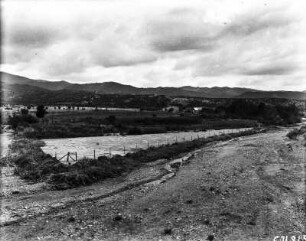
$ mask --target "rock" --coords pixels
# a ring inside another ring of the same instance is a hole
[[[207,239],[205,240],[213,241],[214,239],[214,235],[208,235]]]
[[[172,228],[165,228],[163,232],[165,236],[166,235],[171,235],[172,233]]]
[[[170,167],[175,169],[179,169],[179,168],[182,164],[182,162],[173,162],[175,163],[170,163]]]
[[[214,187],[210,187],[209,190],[209,191],[214,192],[215,190],[215,188]]]
[[[250,221],[246,224],[251,225],[253,226],[257,224],[256,223],[255,220],[252,220]]]
[[[210,224],[210,221],[208,219],[204,219],[203,222],[203,224],[208,225]]]
[[[75,217],[71,216],[72,217],[69,217],[67,221],[70,222],[74,222],[75,221]]]
[[[187,200],[186,203],[188,204],[192,204],[193,202],[193,200]]]
[[[121,214],[117,214],[113,219],[115,221],[121,221],[123,218]]]
[[[12,194],[19,194],[21,192],[19,191],[15,190],[17,191],[12,191]]]

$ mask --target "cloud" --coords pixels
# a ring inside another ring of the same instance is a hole
[[[154,52],[150,51],[141,37],[138,29],[129,28],[125,28],[123,24],[123,26],[117,26],[117,31],[113,31],[112,27],[110,30],[104,31],[91,42],[88,48],[88,52],[91,53],[90,59],[91,57],[92,64],[101,65],[107,68],[111,67],[124,66],[131,66],[145,63],[149,63],[155,61],[157,57]]]
[[[14,46],[20,46],[30,48],[39,48],[47,46],[53,43],[60,38],[61,32],[51,26],[44,24],[33,23],[24,25],[23,23],[18,22],[10,26],[9,30],[3,35],[6,40],[7,44]]]
[[[183,9],[179,8],[168,12],[157,18],[151,19],[147,21],[146,26],[148,32],[148,36],[150,40],[151,47],[155,50],[162,52],[191,50],[212,51],[216,46],[216,42],[214,42],[214,37],[220,28],[217,25],[210,23],[204,21],[205,15],[205,11],[200,11],[188,9]]]
[[[245,14],[237,16],[233,20],[228,22],[215,38],[217,48],[210,52],[193,54],[193,57],[186,57],[180,58],[175,66],[175,70],[187,68],[191,68],[193,77],[206,76],[220,76],[234,75],[239,76],[248,75],[284,75],[293,74],[302,67],[297,59],[300,54],[298,40],[294,37],[297,33],[294,29],[296,20],[285,15],[283,17],[278,13],[273,13],[258,11],[253,11],[252,14]]]
[[[236,16],[233,20],[224,23],[225,27],[218,37],[222,37],[228,35],[236,36],[237,37],[249,35],[262,31],[272,31],[277,28],[284,28],[296,21],[291,17],[285,16],[283,15],[284,11],[283,9],[280,9],[272,11],[263,10],[257,11],[256,9],[249,13]]]
[[[259,68],[254,69],[250,69],[243,73],[243,74],[248,75],[287,75],[293,72],[296,68],[297,67],[289,63],[280,65],[272,66],[274,65],[267,66],[263,66]]]
[[[304,14],[301,7],[292,8],[293,2],[279,1],[234,2],[209,0],[175,1],[149,1],[144,4],[140,0],[112,1],[76,1],[72,3],[64,1],[38,3],[32,1],[4,3],[4,36],[2,50],[3,67],[13,71],[13,73],[47,79],[63,79],[80,82],[101,81],[115,81],[140,86],[172,86],[195,85],[205,86],[222,85],[233,85],[263,88],[279,88],[299,76],[305,76],[305,58],[304,43],[306,32]],[[287,82],[281,81],[284,76]]]

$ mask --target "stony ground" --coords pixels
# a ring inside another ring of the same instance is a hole
[[[2,197],[1,240],[273,240],[274,236],[287,235],[305,235],[305,148],[300,141],[291,141],[286,138],[287,129],[278,129],[267,133],[254,135],[209,145],[182,159],[177,160],[169,164],[162,160],[149,165],[122,177],[86,187],[62,191],[41,190],[36,192],[16,192]]]

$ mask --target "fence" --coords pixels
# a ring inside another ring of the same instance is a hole
[[[102,145],[102,149],[92,149],[88,151],[87,148],[85,154],[80,151],[79,152],[69,152],[66,154],[62,153],[60,158],[58,159],[59,153],[54,153],[54,156],[59,160],[69,165],[74,162],[77,162],[79,156],[79,159],[85,158],[96,159],[100,156],[112,157],[114,155],[121,155],[125,156],[128,153],[135,152],[141,149],[148,149],[151,147],[159,147],[165,145],[170,145],[176,143],[188,141],[192,141],[196,139],[205,138],[225,134],[240,133],[253,128],[245,128],[241,129],[233,129],[213,130],[209,130],[205,132],[192,132],[191,134],[187,132],[183,135],[175,135],[175,132],[171,137],[161,138],[155,141],[151,139],[145,140],[141,140],[140,142],[132,143],[125,143],[125,144],[117,142],[115,146],[106,147]]]
[[[67,154],[58,159],[58,161],[60,161],[64,159],[66,156],[66,159],[65,159],[68,165],[71,165],[71,161],[73,162],[77,162],[78,160],[77,152],[68,152]],[[55,158],[57,158],[57,156],[55,153]]]

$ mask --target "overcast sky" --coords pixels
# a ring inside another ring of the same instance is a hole
[[[1,4],[3,27],[1,70],[33,78],[52,80],[66,80],[71,82],[82,83],[113,81],[140,87],[173,86],[184,86],[188,85],[204,87],[220,86],[245,87],[269,90],[306,90],[306,53],[306,23],[306,1],[302,0],[283,1],[279,0],[209,0],[191,0],[185,1],[173,0],[137,0],[73,1],[25,1],[3,0]]]

